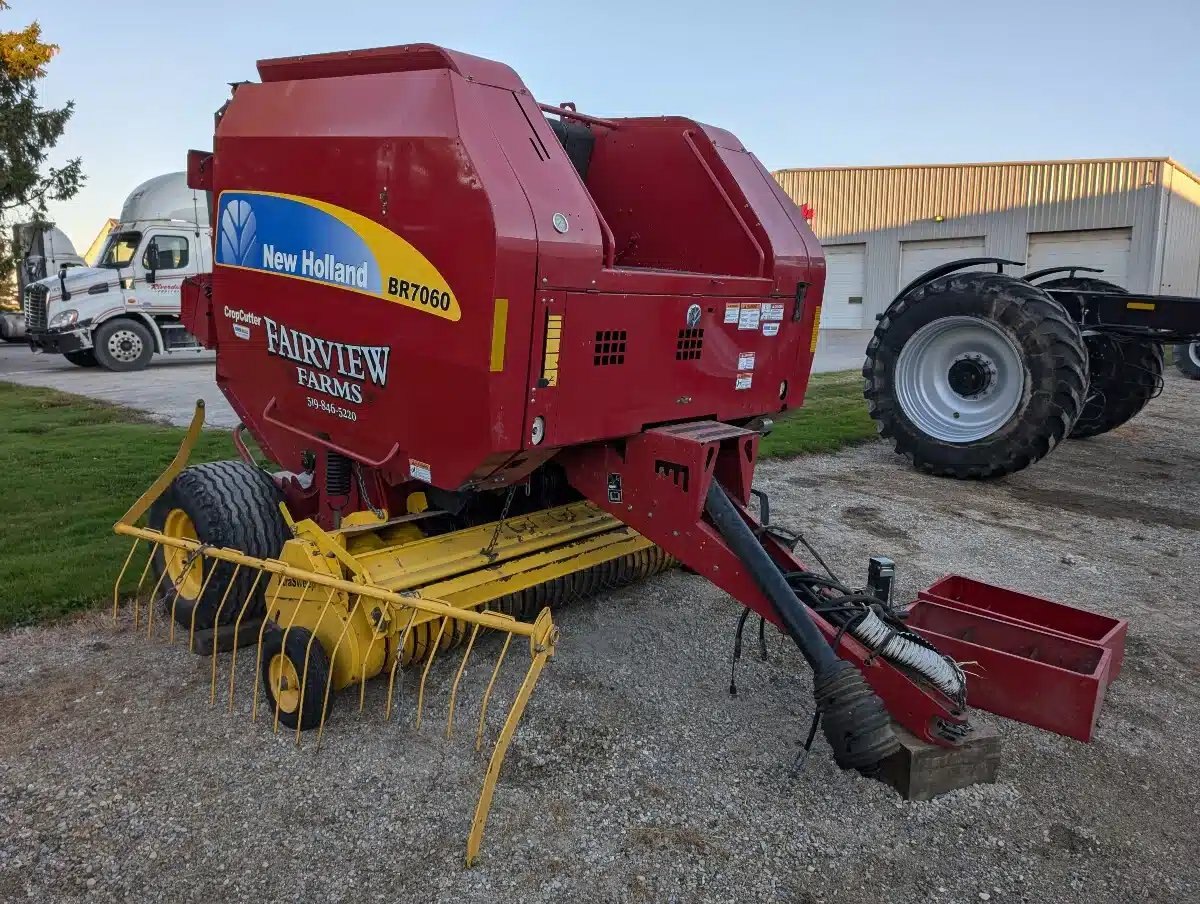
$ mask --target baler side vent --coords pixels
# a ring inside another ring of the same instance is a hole
[[[679,361],[699,360],[702,353],[704,332],[703,328],[679,329],[677,340],[675,359]]]
[[[604,330],[596,332],[593,353],[593,366],[624,365],[627,340],[627,330]]]

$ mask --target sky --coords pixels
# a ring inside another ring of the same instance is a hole
[[[113,4],[84,0],[11,0],[12,11],[0,13],[0,29],[12,29],[38,18],[46,39],[62,46],[39,90],[44,105],[75,101],[76,111],[51,160],[82,156],[87,184],[74,200],[52,206],[51,216],[83,251],[133,187],[156,174],[183,169],[188,148],[211,148],[212,114],[228,96],[227,82],[256,79],[255,61],[260,58],[428,41],[508,63],[542,102],[575,101],[581,111],[603,116],[681,114],[730,130],[771,169],[811,166],[873,165],[1128,156],[1171,156],[1194,171],[1200,168],[1200,4],[1193,0],[1007,0],[1003,2],[912,0],[794,0],[659,0],[588,2],[404,2],[400,0],[129,0]]]

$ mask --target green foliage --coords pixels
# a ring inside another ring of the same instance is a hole
[[[113,524],[167,466],[183,438],[184,430],[151,422],[128,410],[50,390],[0,383],[0,421],[4,432],[0,447],[0,473],[5,477],[0,493],[0,628],[46,619],[111,599],[113,584],[131,542],[112,533]],[[193,456],[193,462],[233,458],[235,454],[228,432],[213,430],[203,434]]]
[[[40,26],[35,22],[16,31],[0,31],[0,281],[7,281],[20,250],[9,248],[10,222],[27,221],[40,225],[45,222],[47,201],[67,200],[77,193],[83,182],[81,162],[77,157],[59,168],[47,165],[48,154],[57,144],[73,111],[72,102],[56,109],[40,107],[35,84],[45,75],[48,64],[59,48],[42,40]],[[7,11],[7,4],[0,0],[0,13]]]

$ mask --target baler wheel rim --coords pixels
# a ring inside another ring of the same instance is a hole
[[[282,652],[272,657],[268,666],[268,679],[270,683],[274,699],[278,701],[281,712],[292,714],[299,708],[300,682],[298,671],[290,659]]]
[[[203,585],[203,572],[202,557],[193,557],[186,550],[164,547],[165,565],[170,582],[178,591],[180,596],[188,600],[199,599]],[[166,515],[162,530],[163,534],[171,538],[199,541],[196,527],[190,516],[182,508],[173,508]]]

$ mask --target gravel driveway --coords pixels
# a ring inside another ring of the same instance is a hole
[[[886,786],[835,769],[821,740],[801,773],[790,771],[809,713],[812,686],[801,659],[782,637],[770,635],[771,660],[744,659],[736,699],[726,694],[735,605],[700,578],[677,572],[561,611],[562,644],[534,696],[501,779],[479,865],[462,868],[463,846],[484,766],[464,735],[446,744],[433,720],[416,735],[403,718],[383,724],[380,686],[372,685],[363,717],[343,693],[320,752],[208,704],[208,660],[112,628],[101,615],[0,636],[0,899],[436,901],[1122,902],[1198,900],[1197,835],[1200,793],[1194,778],[1200,728],[1195,569],[1199,554],[1200,385],[1171,376],[1165,394],[1131,425],[1096,440],[1068,443],[1043,463],[1015,477],[982,485],[918,476],[881,445],[761,467],[759,485],[772,493],[776,520],[804,529],[840,573],[859,576],[870,553],[891,553],[901,565],[901,591],[909,596],[947,571],[957,571],[1131,619],[1125,671],[1108,695],[1095,742],[1086,745],[978,712],[978,722],[997,725],[1004,741],[1001,780],[925,803],[904,803]],[[449,684],[451,666],[429,679]],[[412,716],[411,693],[399,715]]]

